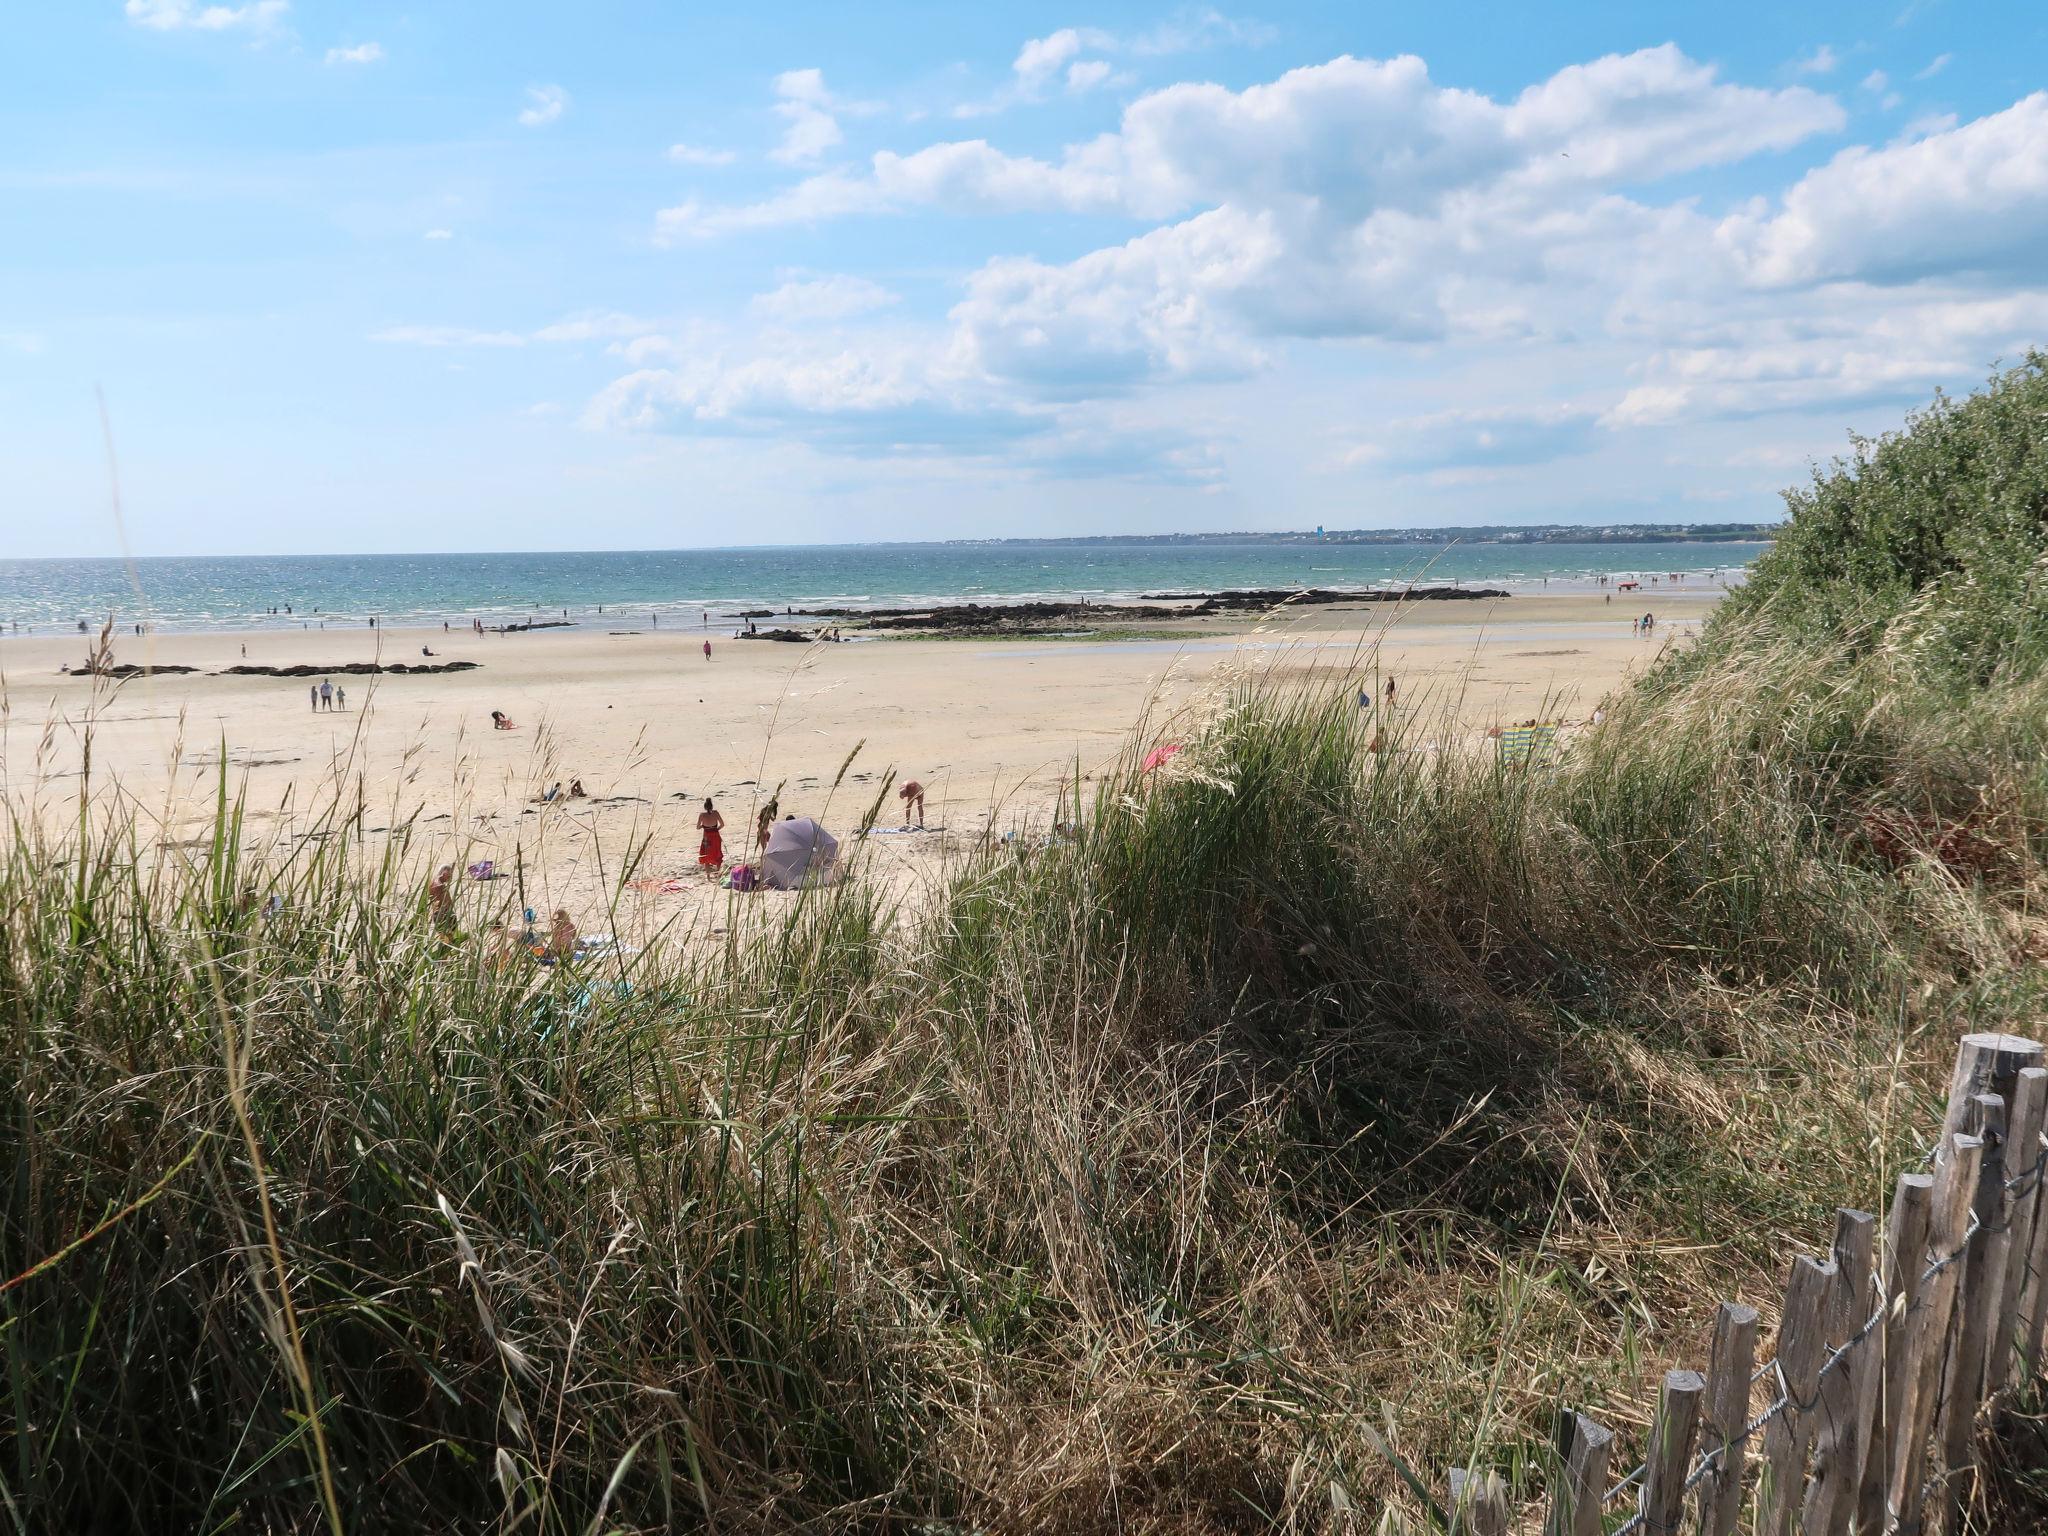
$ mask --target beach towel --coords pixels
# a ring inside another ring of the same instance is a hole
[[[494,861],[486,859],[472,863],[467,867],[467,874],[470,879],[481,881],[488,881],[496,878]]]

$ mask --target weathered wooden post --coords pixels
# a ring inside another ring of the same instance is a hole
[[[1923,1279],[1917,1301],[1906,1313],[1903,1345],[1897,1365],[1904,1382],[1891,1450],[1888,1500],[1898,1536],[1916,1536],[1922,1525],[1928,1446],[1959,1275],[1960,1251],[1978,1178],[1983,1144],[1975,1135],[1950,1135],[1937,1159],[1925,1250],[1919,1257]]]
[[[1983,1144],[1972,1208],[1975,1223],[1966,1244],[1936,1436],[1944,1458],[1941,1467],[1949,1530],[1960,1530],[1959,1517],[1972,1485],[1975,1464],[1974,1445],[1978,1415],[1984,1400],[1984,1362],[1991,1310],[1996,1304],[1996,1288],[2003,1278],[2002,1264],[1993,1262],[1993,1231],[2005,1198],[2003,1150],[2007,1120],[2005,1099],[1991,1092],[1972,1099],[1975,1132]]]
[[[1704,1536],[1732,1536],[1740,1516],[1746,1448],[1740,1437],[1747,1422],[1759,1316],[1753,1307],[1724,1302],[1717,1310],[1708,1375],[1708,1392],[1701,1438],[1701,1453],[1717,1458],[1697,1489],[1697,1523]]]
[[[1700,1409],[1706,1392],[1706,1378],[1696,1371],[1679,1369],[1668,1372],[1663,1382],[1646,1462],[1646,1473],[1639,1506],[1649,1536],[1674,1536],[1684,1519],[1685,1485],[1697,1436]]]
[[[1905,1336],[1908,1314],[1918,1301],[1926,1252],[1934,1180],[1931,1175],[1909,1172],[1899,1176],[1887,1226],[1884,1252],[1883,1297],[1887,1310],[1886,1320],[1872,1342],[1881,1342],[1882,1374],[1875,1391],[1877,1402],[1862,1479],[1856,1527],[1859,1535],[1880,1536],[1887,1526],[1886,1502],[1907,1378]]]
[[[1944,1120],[1937,1146],[1938,1159],[1954,1133],[1969,1133],[1970,1099],[1984,1093],[1994,1093],[2011,1103],[2018,1071],[2044,1065],[2043,1045],[2031,1039],[1996,1033],[1972,1033],[1961,1038]]]
[[[1825,1354],[1828,1304],[1836,1282],[1836,1265],[1802,1255],[1794,1259],[1773,1354],[1788,1403],[1766,1427],[1759,1495],[1761,1514],[1756,1528],[1761,1536],[1787,1536],[1801,1507],[1804,1491],[1805,1456],[1813,1432],[1819,1372]]]
[[[1582,1414],[1566,1410],[1558,1414],[1555,1439],[1559,1466],[1544,1536],[1600,1536],[1602,1529],[1602,1504],[1612,1446],[1612,1432]]]
[[[2048,1068],[2024,1068],[2017,1074],[2004,1155],[2006,1188],[1990,1250],[1992,1264],[2000,1269],[1996,1305],[1992,1313],[1984,1367],[1984,1393],[1987,1400],[1997,1396],[2007,1384],[2017,1351],[2017,1326],[2027,1267],[2032,1249],[2037,1206],[2036,1193],[2041,1165],[2041,1133],[2048,1110]]]
[[[1454,1469],[1450,1474],[1450,1504],[1453,1531],[1459,1536],[1507,1536],[1509,1515],[1505,1485],[1496,1473]]]
[[[1864,1441],[1862,1411],[1867,1398],[1865,1383],[1875,1359],[1871,1335],[1859,1335],[1874,1306],[1872,1279],[1876,1221],[1871,1214],[1846,1208],[1839,1211],[1832,1255],[1837,1275],[1828,1302],[1826,1325],[1826,1356],[1840,1356],[1819,1384],[1820,1405],[1814,1443],[1814,1468],[1805,1498],[1801,1526],[1804,1536],[1845,1536],[1857,1501]]]

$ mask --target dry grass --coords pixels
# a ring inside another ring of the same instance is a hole
[[[156,856],[122,817],[19,821],[0,867],[8,1180],[0,1215],[0,1323],[9,1350],[0,1492],[20,1529],[652,1529],[1351,1530],[1415,1499],[1402,1482],[1478,1456],[1533,1489],[1551,1407],[1565,1401],[1640,1427],[1655,1366],[1699,1359],[1713,1301],[1737,1294],[1769,1311],[1790,1251],[1822,1244],[1836,1203],[1875,1201],[1926,1134],[1956,1033],[2028,1016],[2038,990],[2038,693],[1933,699],[1869,658],[1854,665],[1757,643],[1743,654],[1628,702],[1547,772],[1412,747],[1445,721],[1373,734],[1350,700],[1247,683],[1182,734],[1180,757],[1096,784],[1078,835],[988,848],[914,924],[857,882],[806,896],[784,923],[736,918],[725,953],[708,961],[671,944],[577,968],[506,967],[430,936],[404,840],[370,841],[346,806],[290,859],[251,856],[225,786],[214,840],[185,858]],[[1996,856],[1967,868],[1948,856],[1964,823]],[[1896,848],[1860,833],[1880,813]]]

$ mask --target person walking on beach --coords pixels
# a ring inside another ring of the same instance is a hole
[[[331,709],[332,705],[333,689],[332,681],[324,678],[318,690],[322,709]]]
[[[1390,710],[1394,708],[1396,701],[1396,680],[1390,675],[1386,680],[1384,690],[1384,700],[1386,708]]]
[[[712,645],[708,638],[703,641],[702,649],[704,657],[708,662],[711,659],[712,651]]]
[[[696,824],[701,833],[698,860],[700,868],[716,873],[723,865],[722,834],[723,818],[716,810],[712,799],[707,797]]]

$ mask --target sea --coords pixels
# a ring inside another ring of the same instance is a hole
[[[909,607],[940,603],[1053,600],[1115,602],[1153,594],[1252,588],[1398,588],[1410,585],[1496,586],[1512,591],[1590,589],[1602,578],[1734,583],[1768,544],[1726,542],[1389,544],[1076,541],[1072,543],[919,543],[694,550],[397,555],[0,559],[0,630],[12,634],[142,623],[161,631],[233,631],[344,624],[426,625],[475,619],[488,625],[549,620],[694,623],[704,611]]]

